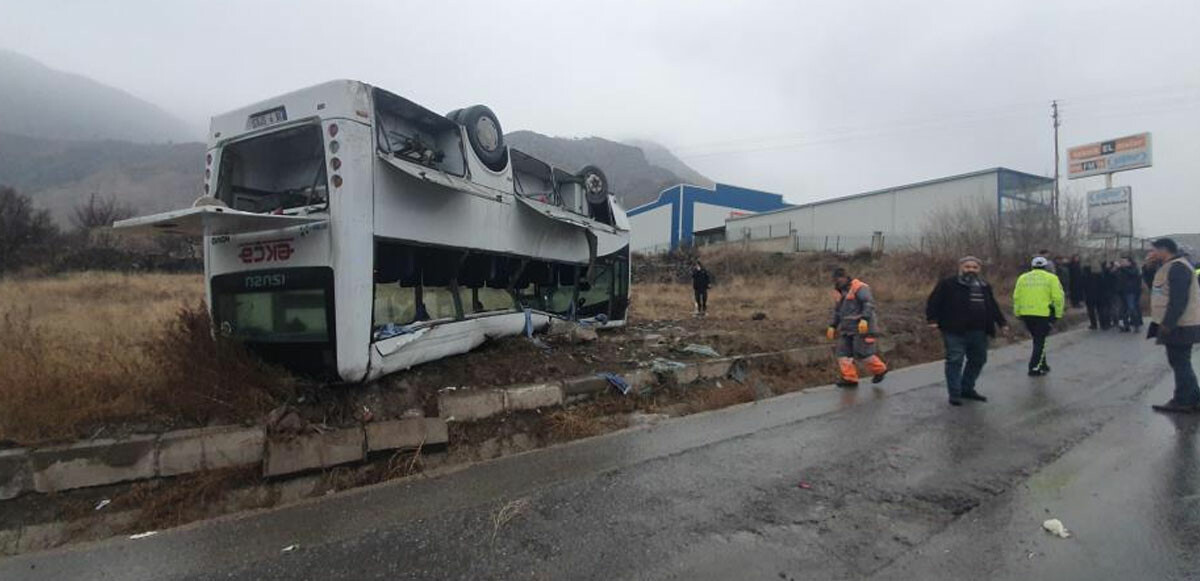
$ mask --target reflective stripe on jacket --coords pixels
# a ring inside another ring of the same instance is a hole
[[[859,319],[867,320],[874,333],[874,324],[875,306],[873,296],[868,285],[857,279],[853,279],[846,291],[835,290],[835,303],[830,326],[836,328],[840,334],[856,334]]]
[[[1062,317],[1065,307],[1064,292],[1057,276],[1043,269],[1035,269],[1021,275],[1018,279],[1013,294],[1013,306],[1015,316]]]

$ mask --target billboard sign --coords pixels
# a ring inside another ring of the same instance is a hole
[[[1092,191],[1087,193],[1087,210],[1088,234],[1093,237],[1132,236],[1131,187],[1125,186]]]
[[[1152,166],[1151,134],[1149,132],[1075,147],[1068,149],[1068,179],[1074,179]]]

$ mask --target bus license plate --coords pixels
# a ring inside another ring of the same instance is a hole
[[[249,129],[255,129],[282,122],[287,120],[286,111],[284,107],[278,107],[267,111],[251,115],[249,119]]]

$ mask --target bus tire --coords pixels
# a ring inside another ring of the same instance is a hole
[[[583,187],[586,199],[589,204],[603,204],[607,199],[609,188],[609,183],[604,173],[597,166],[589,165],[581,169],[577,175]]]
[[[472,148],[476,155],[484,165],[493,171],[502,171],[508,162],[507,149],[504,142],[504,135],[497,117],[489,108],[483,105],[476,105],[463,109],[457,116],[456,121],[465,127]]]

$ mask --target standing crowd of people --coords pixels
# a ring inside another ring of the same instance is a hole
[[[1151,322],[1146,335],[1165,347],[1175,378],[1174,396],[1165,404],[1153,406],[1156,411],[1175,413],[1200,413],[1200,387],[1191,362],[1192,346],[1200,341],[1200,271],[1170,238],[1155,240],[1140,269],[1131,255],[1096,265],[1082,263],[1079,256],[1052,258],[1047,250],[1032,258],[1029,270],[1018,277],[1012,294],[1013,314],[1033,337],[1027,375],[1038,378],[1051,372],[1045,345],[1055,323],[1064,317],[1068,304],[1075,308],[1086,306],[1091,329],[1139,332],[1144,324],[1141,306],[1142,285],[1149,289]],[[992,288],[982,275],[983,261],[973,255],[959,259],[957,274],[939,281],[926,301],[926,323],[941,333],[945,350],[945,379],[951,406],[961,406],[965,400],[984,402],[988,399],[975,388],[988,356],[989,340],[999,332],[1008,333],[1009,327]],[[879,355],[877,307],[869,284],[838,267],[832,274],[834,305],[825,338],[835,343],[839,387],[852,388],[859,384],[858,362],[872,375],[872,383],[882,382],[889,368]],[[713,277],[698,261],[691,270],[697,317],[707,314],[707,295]]]

